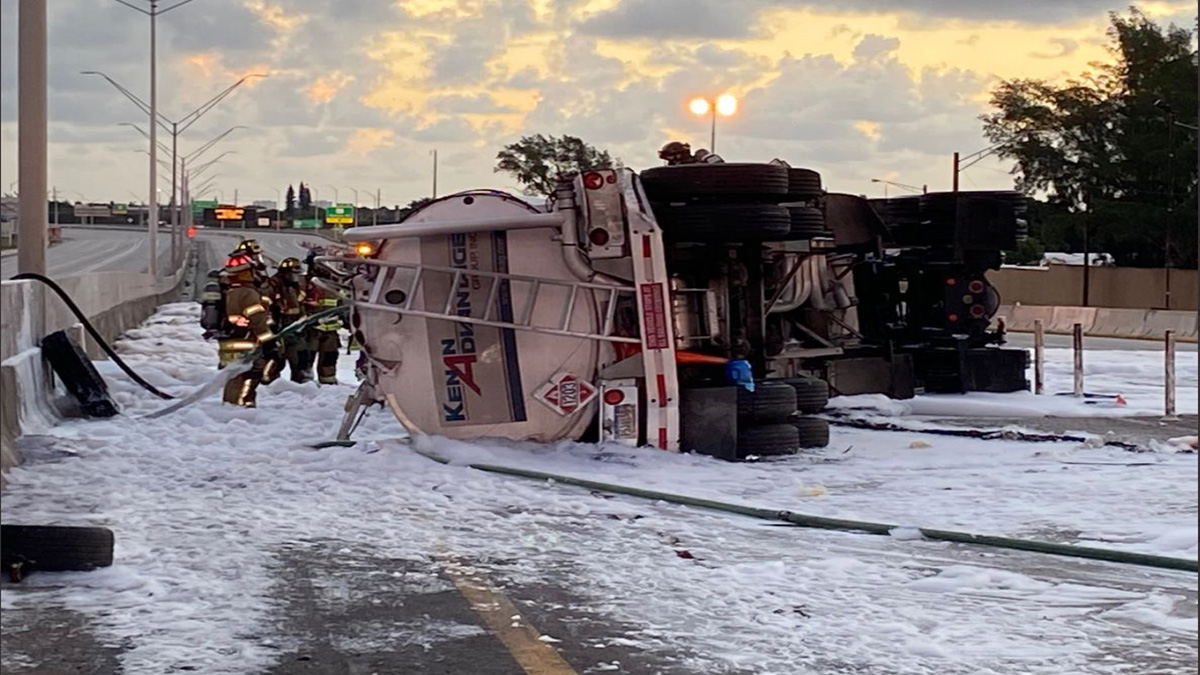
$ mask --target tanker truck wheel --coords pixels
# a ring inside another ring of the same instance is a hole
[[[786,207],[767,204],[717,204],[669,206],[658,204],[653,206],[655,215],[667,241],[684,242],[718,242],[777,241],[786,237],[791,229],[791,218]]]
[[[788,182],[787,199],[797,201],[808,201],[820,197],[823,192],[820,174],[814,170],[801,168],[787,168]]]
[[[827,420],[800,415],[792,417],[790,422],[797,429],[799,448],[820,448],[825,447],[829,444],[830,436],[830,428]]]
[[[829,386],[827,382],[818,378],[806,376],[787,378],[780,381],[792,386],[796,393],[796,410],[804,414],[816,413],[824,409],[828,403],[829,395]]]
[[[111,565],[113,561],[114,537],[113,532],[106,528],[92,527],[1,525],[0,530],[0,564],[15,582],[31,571],[86,571]]]
[[[797,397],[795,389],[787,383],[775,381],[763,381],[756,383],[754,392],[749,391],[742,387],[738,387],[737,410],[739,425],[786,421],[797,409]]]
[[[808,206],[785,204],[788,211],[790,220],[790,228],[785,240],[806,240],[815,237],[829,237],[833,235],[826,225],[824,213],[819,209]]]
[[[650,200],[664,202],[697,200],[712,201],[729,201],[733,198],[752,201],[783,201],[789,191],[789,173],[785,167],[769,164],[741,163],[721,163],[717,164],[690,164],[650,168],[640,173],[642,184]]]
[[[777,456],[795,454],[801,446],[800,432],[794,424],[784,422],[739,428],[737,442],[737,453],[739,458],[745,458],[749,456]]]

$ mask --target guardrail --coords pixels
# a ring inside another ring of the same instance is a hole
[[[1197,313],[1192,311],[1159,310],[1155,309],[1118,309],[1086,307],[1017,305],[1002,305],[996,317],[1003,319],[1007,330],[1013,332],[1034,332],[1036,322],[1040,320],[1046,333],[1067,335],[1072,333],[1074,324],[1081,324],[1084,335],[1095,337],[1102,337],[1161,340],[1167,331],[1172,331],[1178,341],[1197,342],[1198,332]]]
[[[59,330],[74,331],[79,342],[93,359],[102,355],[98,346],[85,339],[77,319],[54,293],[37,281],[0,281],[0,471],[21,461],[15,445],[18,437],[56,423],[58,415],[52,404],[53,385],[49,369],[45,367],[39,348],[43,336]],[[149,317],[160,304],[176,300],[186,277],[186,265],[169,277],[155,279],[144,273],[124,272],[103,272],[58,280],[104,338],[110,341]]]

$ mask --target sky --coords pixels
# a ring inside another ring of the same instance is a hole
[[[986,147],[978,117],[988,110],[989,90],[1005,78],[1076,78],[1092,62],[1108,60],[1108,12],[1127,6],[1116,0],[398,0],[195,0],[158,18],[158,101],[163,115],[178,120],[244,75],[259,73],[179,137],[179,153],[186,156],[231,126],[242,125],[197,161],[235,150],[208,170],[216,199],[273,200],[291,184],[306,182],[319,200],[372,203],[377,190],[384,204],[402,204],[431,193],[436,149],[439,194],[474,188],[518,189],[513,178],[493,171],[497,151],[524,134],[572,134],[608,151],[634,170],[658,165],[657,149],[672,139],[709,147],[709,120],[691,115],[687,103],[698,95],[734,94],[741,101],[737,114],[717,122],[716,151],[729,161],[768,161],[775,158],[820,171],[829,190],[883,197],[886,181],[949,190],[953,152],[971,153]],[[138,96],[149,100],[149,18],[112,0],[50,0],[49,5],[50,184],[72,201],[145,201],[149,184],[147,141],[124,121],[146,126],[144,115],[104,80],[79,71],[101,70]],[[12,192],[17,176],[17,0],[0,0],[0,191]],[[961,189],[1011,189],[1008,163],[989,158],[963,173]],[[1152,0],[1138,6],[1158,21],[1193,27],[1197,16],[1194,0]],[[168,175],[158,185],[169,194]]]

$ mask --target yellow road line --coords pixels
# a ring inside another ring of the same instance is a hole
[[[541,633],[522,617],[515,619],[521,612],[501,593],[491,588],[477,577],[466,573],[464,569],[450,566],[446,571],[459,591],[481,617],[488,628],[501,642],[528,675],[578,675],[554,648],[539,639]]]

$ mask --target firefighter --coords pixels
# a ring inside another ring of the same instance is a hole
[[[259,289],[259,279],[254,261],[248,254],[234,253],[227,262],[223,274],[226,280],[224,302],[229,329],[222,337],[219,344],[220,368],[238,360],[257,347],[262,346],[264,351],[253,363],[250,370],[230,379],[225,385],[223,401],[230,404],[250,408],[255,407],[257,387],[261,381],[271,377],[274,360],[274,346],[271,315]]]
[[[227,320],[224,308],[224,278],[221,269],[214,269],[207,274],[207,281],[203,289],[200,322],[204,332],[203,336],[205,340],[221,336],[225,329]]]
[[[312,328],[313,343],[317,364],[318,384],[337,384],[337,364],[340,341],[339,331],[342,327],[342,320],[337,317],[328,317]],[[318,265],[310,254],[305,295],[305,302],[309,314],[339,306],[341,301],[337,294],[318,285],[315,280],[318,273]]]
[[[305,292],[305,279],[300,260],[290,256],[279,263],[276,274],[270,278],[273,311],[275,322],[282,329],[306,317]],[[312,380],[312,365],[313,358],[308,355],[315,350],[315,337],[310,330],[286,338],[281,346],[280,371],[284,361],[290,370],[290,378],[293,382],[302,383]]]

